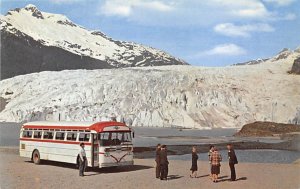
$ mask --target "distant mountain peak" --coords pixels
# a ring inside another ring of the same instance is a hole
[[[31,11],[32,12],[32,16],[36,17],[37,18],[44,19],[42,12],[39,10],[38,9],[35,5],[31,4],[28,4],[24,9],[28,11]]]
[[[284,48],[277,54],[280,54],[286,52],[290,52],[290,49],[288,48]]]
[[[37,7],[36,6],[32,4],[29,4],[25,6],[25,9],[37,9]]]
[[[292,55],[292,51],[288,48],[283,48],[273,59],[272,57],[272,61],[278,61],[276,60],[286,59],[291,53]]]
[[[299,53],[300,53],[300,46],[298,46],[294,51],[294,52]]]

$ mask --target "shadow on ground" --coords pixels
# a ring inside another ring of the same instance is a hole
[[[133,165],[131,166],[112,167],[102,168],[94,168],[88,167],[85,172],[86,172],[85,176],[90,176],[94,175],[110,173],[129,172],[135,171],[149,169],[154,167],[149,166],[139,165]],[[46,161],[44,160],[38,165],[35,166],[52,166],[65,168],[72,169],[77,169],[78,171],[78,166],[74,164],[60,162],[50,161]],[[24,161],[27,163],[34,163],[31,161]],[[89,173],[90,172],[92,173]]]
[[[183,177],[184,176],[176,175],[168,175],[168,180],[173,180],[178,179]]]
[[[207,177],[210,175],[208,174],[204,175],[198,176],[195,178],[200,178]]]
[[[227,174],[226,176],[222,176],[218,178],[218,182],[223,182],[231,180],[230,179],[229,180]]]
[[[230,178],[226,178],[229,176],[225,176],[218,178],[221,179],[217,181],[219,182],[231,181],[231,179]],[[247,177],[241,177],[235,180],[237,181],[234,182],[238,181],[247,180]]]
[[[243,180],[247,180],[247,177],[242,177],[240,178],[239,178],[235,181]]]

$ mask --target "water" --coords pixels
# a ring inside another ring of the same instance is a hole
[[[7,123],[0,123],[0,146],[18,146],[19,144],[19,136],[21,125],[22,124],[14,123],[9,123],[5,122]]]
[[[155,145],[159,143],[169,145],[177,145],[198,144],[202,144],[222,142],[226,142],[235,140],[235,137],[232,137],[233,134],[236,133],[236,129],[217,129],[207,130],[187,129],[183,129],[181,132],[179,129],[167,128],[153,128],[141,127],[137,127],[133,129],[135,132],[134,145],[140,147],[157,146]]]
[[[142,147],[155,146],[159,143],[169,145],[184,145],[211,144],[233,142],[245,142],[256,141],[268,143],[278,143],[284,141],[277,137],[232,137],[237,131],[237,129],[215,129],[207,130],[189,129],[185,129],[181,130],[172,128],[158,128],[140,127],[136,127],[132,129],[134,129],[135,133],[134,146],[138,147]]]
[[[265,163],[291,163],[295,161],[300,158],[300,152],[296,151],[278,150],[270,150],[266,149],[268,150],[235,150],[239,163],[244,162]],[[168,158],[171,160],[178,160],[191,161],[191,154],[186,154],[184,155],[170,155]],[[223,162],[228,162],[227,150],[221,150],[220,152],[222,156],[223,160]],[[208,154],[206,153],[200,153],[199,156],[199,160],[208,161]]]

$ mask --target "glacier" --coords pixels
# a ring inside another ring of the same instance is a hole
[[[0,102],[5,103],[0,110],[0,121],[23,122],[36,120],[97,121],[109,120],[114,117],[119,121],[125,122],[130,126],[159,127],[180,127],[204,129],[215,128],[239,128],[248,123],[259,120],[287,123],[292,121],[300,109],[300,75],[288,74],[293,62],[300,54],[296,51],[281,59],[271,58],[260,64],[239,66],[217,67],[199,67],[182,65],[151,67],[142,67],[115,69],[81,70],[47,71],[18,76],[0,81]]]

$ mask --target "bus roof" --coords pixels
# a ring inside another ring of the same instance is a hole
[[[38,121],[34,122],[30,122],[23,124],[23,127],[21,128],[30,129],[28,128],[35,129],[54,129],[73,130],[94,130],[97,132],[101,132],[106,127],[118,126],[118,127],[122,126],[121,130],[123,131],[126,130],[130,131],[130,128],[125,125],[125,123],[117,122],[113,121],[97,122],[78,122],[62,121],[58,121],[54,122],[50,121]]]
[[[80,127],[85,126],[90,126],[98,122],[89,122],[85,121],[81,122],[79,121],[75,122],[71,121],[35,121],[33,122],[29,122],[22,125],[27,126],[27,125],[34,126],[42,126],[40,127],[47,126],[82,126]]]

